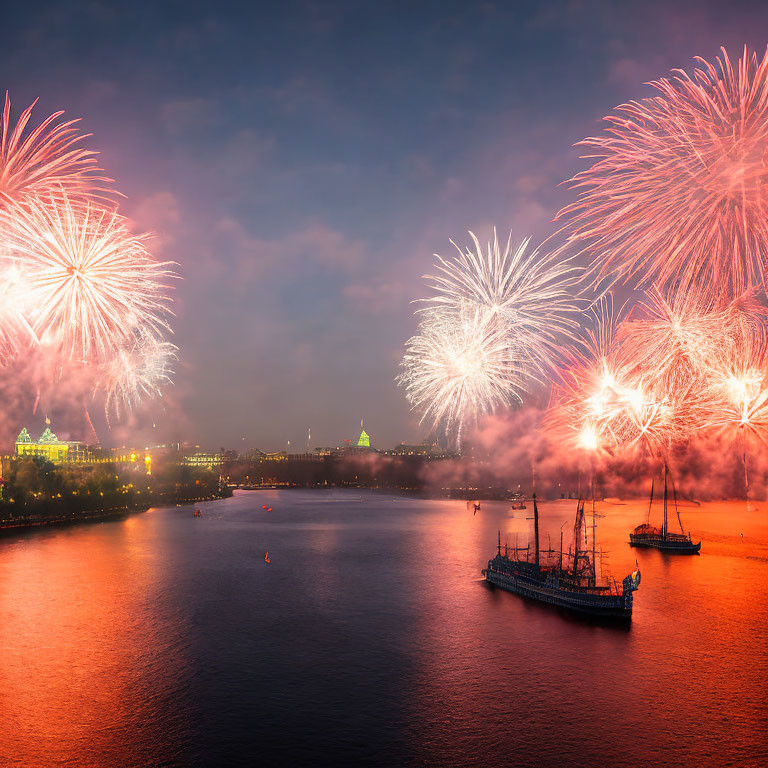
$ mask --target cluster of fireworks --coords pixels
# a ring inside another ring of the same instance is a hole
[[[170,309],[169,282],[174,275],[170,264],[156,261],[147,248],[147,235],[134,235],[115,203],[116,195],[98,167],[93,152],[82,147],[86,136],[77,129],[77,121],[61,121],[62,113],[55,113],[29,131],[34,103],[12,124],[10,100],[6,93],[0,136],[0,366],[6,367],[19,360],[38,361],[36,386],[40,392],[58,381],[76,378],[92,396],[102,392],[107,415],[117,415],[147,396],[158,394],[162,385],[169,381],[176,348],[168,342]]]
[[[458,255],[447,261],[438,256],[437,274],[426,277],[435,294],[421,307],[418,333],[407,342],[400,382],[405,386],[407,397],[435,426],[442,425],[460,441],[463,426],[471,420],[500,406],[522,402],[524,393],[545,376],[554,360],[559,335],[574,331],[577,305],[568,289],[576,283],[579,272],[567,262],[529,249],[527,240],[513,249],[511,235],[503,247],[496,234],[485,250],[471,231],[474,248],[463,250],[454,244]]]
[[[701,60],[692,77],[678,70],[672,78],[653,81],[656,96],[622,105],[599,136],[584,140],[591,166],[570,180],[579,197],[559,213],[564,242],[551,256],[500,249],[496,240],[485,256],[473,235],[476,248],[438,265],[439,275],[428,279],[434,295],[425,302],[418,335],[409,340],[400,379],[411,402],[434,427],[445,428],[454,436],[478,415],[522,399],[523,393],[549,370],[555,371],[546,423],[592,455],[637,449],[660,456],[702,435],[743,437],[745,448],[749,437],[768,437],[768,326],[764,304],[768,248],[768,51],[761,61],[746,51],[734,67],[724,49],[714,65]],[[645,293],[628,311],[615,312],[610,289],[622,286]],[[586,312],[574,299],[574,260],[586,266],[579,280],[579,298],[588,302]],[[566,356],[554,354],[565,346]]]

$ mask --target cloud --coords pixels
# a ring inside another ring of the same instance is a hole
[[[211,99],[197,98],[178,98],[163,104],[160,111],[162,124],[169,133],[176,134],[188,131],[190,125],[204,126],[213,122],[215,118],[215,104]]]
[[[406,308],[408,304],[412,290],[412,286],[404,282],[395,280],[389,281],[373,280],[369,282],[358,282],[345,285],[342,291],[343,296],[348,299],[356,310],[375,315],[397,312]]]

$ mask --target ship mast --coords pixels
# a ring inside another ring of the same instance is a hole
[[[663,540],[666,540],[667,536],[667,518],[668,496],[668,488],[667,484],[668,468],[666,461],[665,460],[664,469],[664,485],[663,508],[663,513],[662,536]]]
[[[573,576],[577,576],[579,557],[580,559],[580,541],[582,530],[582,524],[584,520],[584,501],[580,499],[577,503],[576,519],[574,526],[574,544],[573,567]]]
[[[647,524],[650,524],[650,517],[653,500],[655,479],[652,478],[652,485],[649,503],[647,518]]]
[[[534,514],[534,521],[535,543],[535,563],[538,567],[540,560],[539,555],[539,525],[538,510],[536,500],[536,495],[534,491],[532,498],[533,498]]]
[[[567,521],[567,520],[561,525],[560,534],[560,549],[559,566],[559,570],[562,575],[563,557],[563,528]]]
[[[593,586],[596,586],[597,580],[596,557],[596,520],[595,497],[594,472],[593,471],[591,483],[592,487],[592,560],[593,582]]]

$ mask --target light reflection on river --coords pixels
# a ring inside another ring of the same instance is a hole
[[[287,491],[238,493],[235,498],[202,505],[203,519],[194,519],[191,507],[152,510],[125,520],[0,539],[0,766],[202,766],[270,764],[517,766],[647,766],[757,764],[768,759],[766,629],[768,618],[768,503],[747,511],[743,502],[682,507],[683,521],[703,543],[701,557],[676,557],[628,547],[628,529],[645,519],[645,503],[599,503],[600,537],[612,575],[620,580],[639,561],[643,576],[630,629],[598,625],[485,586],[479,572],[495,548],[497,529],[510,540],[529,523],[511,518],[507,503],[485,503],[475,517],[463,502],[414,500],[367,492]],[[558,547],[560,525],[574,514],[574,501],[542,504],[542,546]]]

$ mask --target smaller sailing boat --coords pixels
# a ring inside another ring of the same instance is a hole
[[[265,558],[265,562],[267,563],[271,563],[271,561],[269,555],[268,550],[266,550]]]
[[[664,472],[663,515],[661,528],[650,525],[650,514],[653,501],[653,482],[649,504],[647,524],[638,525],[630,535],[630,546],[654,548],[674,554],[698,554],[701,547],[701,542],[693,543],[690,532],[686,535],[682,525],[676,499],[676,492],[674,496],[675,509],[681,533],[673,533],[668,531],[668,468],[665,461]]]
[[[479,501],[475,501],[473,507],[473,516],[475,516],[480,509],[480,503]]]

